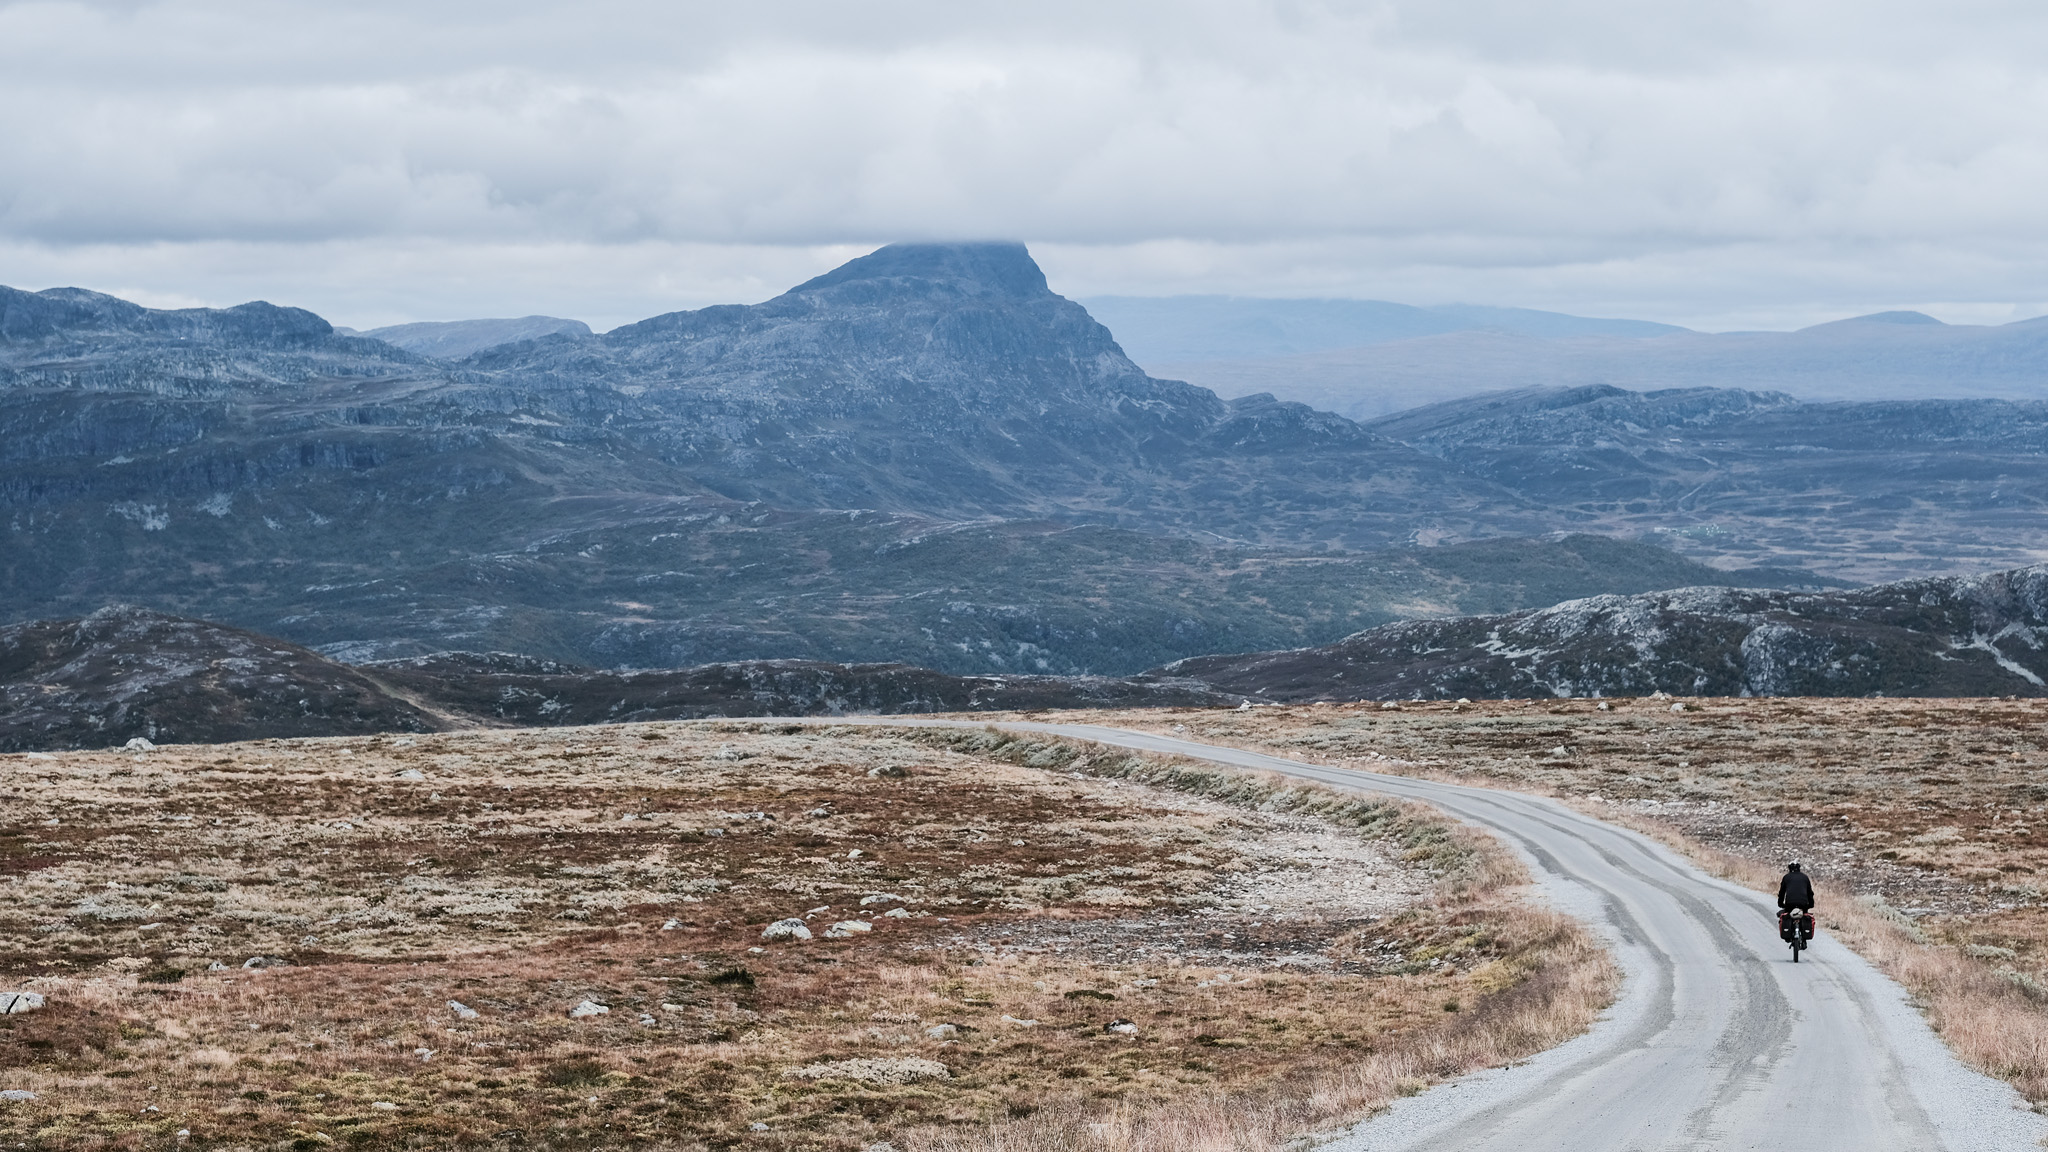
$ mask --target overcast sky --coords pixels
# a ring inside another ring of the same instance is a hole
[[[1215,293],[1519,305],[1719,327],[1787,327],[1880,308],[1919,307],[1951,321],[2002,322],[2048,311],[2048,6],[2037,0],[1675,0],[1395,0],[1379,3],[836,0],[320,3],[289,0],[0,3],[0,282],[31,289],[73,283],[160,305],[292,302],[351,325],[539,312],[581,318],[600,328],[676,308],[761,299],[875,245],[902,238],[1023,238],[1065,295]]]

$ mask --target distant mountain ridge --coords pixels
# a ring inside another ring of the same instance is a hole
[[[2048,316],[1997,326],[1948,325],[1918,312],[1888,312],[1816,325],[1793,332],[1670,333],[1647,339],[1586,333],[1565,338],[1499,329],[1456,330],[1299,354],[1144,360],[1149,370],[1204,385],[1227,397],[1264,392],[1365,421],[1416,406],[1505,390],[1614,386],[1635,390],[1735,388],[1785,392],[1806,401],[1911,401],[1937,399],[2048,400]]]
[[[438,322],[417,322],[386,326],[351,334],[379,340],[418,354],[444,360],[460,360],[478,352],[508,344],[554,335],[587,336],[593,334],[587,324],[576,320],[532,315],[514,319],[480,319]]]
[[[1093,554],[1131,588],[1167,540],[1206,540],[1190,557],[1218,592],[1240,549],[1387,548],[1426,528],[1461,538],[1549,530],[1547,518],[1497,487],[1341,419],[1265,398],[1226,403],[1200,388],[1146,377],[1082,308],[1052,293],[1021,244],[889,246],[761,304],[668,314],[599,335],[556,334],[492,348],[453,364],[335,331],[312,314],[260,305],[162,314],[90,293],[12,293],[0,355],[0,503],[9,546],[0,556],[6,612],[17,618],[81,615],[114,601],[227,620],[363,657],[448,648],[500,648],[583,662],[868,653],[903,625],[901,585],[874,593],[846,568],[882,571],[881,552],[835,551],[857,539],[876,549],[956,523],[1024,520],[1115,529],[1134,555]],[[1191,615],[1154,581],[1127,617],[1081,579],[1024,557],[1007,585],[973,566],[966,597],[941,573],[910,585],[939,610],[917,618],[917,649],[976,670],[1090,671],[1126,626],[1146,635],[1124,658],[1154,659],[1239,629],[1249,616],[1220,597]],[[790,600],[805,634],[703,621],[742,582],[698,579],[729,562],[791,578],[765,594]],[[1350,609],[1285,603],[1262,629]],[[1017,534],[1026,553],[1056,537]]]
[[[1385,619],[1536,607],[1538,600],[1706,581],[1699,559],[1725,570],[1800,569],[1855,582],[1933,571],[2008,566],[2048,551],[2036,410],[1996,401],[1820,407],[1753,390],[1523,392],[1370,425],[1264,395],[1234,399],[1143,372],[1086,309],[1054,293],[1021,244],[888,246],[760,304],[669,313],[599,335],[557,332],[445,361],[335,330],[313,314],[271,305],[159,312],[76,289],[0,296],[0,600],[6,619],[77,617],[116,601],[229,622],[366,662],[453,649],[514,651],[584,665],[679,665],[758,658],[925,663],[950,673],[1125,673],[1183,656],[1326,641]],[[1583,533],[1621,537],[1596,564]]]
[[[1992,400],[1802,403],[1785,394],[1731,389],[1673,389],[1637,393],[1609,386],[1501,392],[1409,410],[1368,424],[1371,430],[1436,456],[1474,478],[1493,480],[1535,504],[1576,510],[1585,530],[1685,540],[1685,550],[1800,567],[1827,553],[1823,570],[1861,583],[1963,567],[1982,571],[2031,561],[2048,551],[2048,536],[2041,532],[2048,494],[2048,403]]]
[[[1138,362],[1172,376],[1163,366],[1215,360],[1297,356],[1461,331],[1491,331],[1543,338],[1594,336],[1640,338],[1684,332],[1682,327],[1642,320],[1589,318],[1529,309],[1457,304],[1423,307],[1373,300],[1210,296],[1139,297],[1099,296],[1080,300],[1090,313],[1116,333],[1120,345]]]

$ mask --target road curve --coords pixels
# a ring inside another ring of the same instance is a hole
[[[2048,1135],[2048,1120],[2030,1111],[2011,1086],[1966,1069],[1938,1040],[1899,987],[1824,933],[1796,966],[1776,934],[1772,903],[1762,896],[1709,876],[1654,841],[1540,797],[1318,765],[1149,733],[1080,724],[1002,722],[999,727],[1191,757],[1422,801],[1499,835],[1522,855],[1549,900],[1593,925],[1613,948],[1626,976],[1621,998],[1588,1034],[1512,1068],[1482,1072],[1412,1097],[1322,1146],[1326,1152],[1646,1152],[1670,1149],[1781,1149],[1790,1152],[1954,1152],[2037,1148]],[[871,722],[897,726],[919,722],[879,716]]]

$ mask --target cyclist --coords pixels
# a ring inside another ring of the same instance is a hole
[[[1778,906],[1783,910],[1797,909],[1803,912],[1811,912],[1815,904],[1813,888],[1809,877],[1804,873],[1800,864],[1795,861],[1787,865],[1787,872],[1781,881],[1777,897]]]
[[[1813,933],[1812,909],[1815,901],[1812,883],[1797,861],[1789,863],[1778,891],[1780,937],[1792,945],[1794,961]]]

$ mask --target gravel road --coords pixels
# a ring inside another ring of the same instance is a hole
[[[1943,1046],[1900,989],[1824,931],[1797,966],[1776,934],[1772,902],[1756,893],[1710,877],[1656,842],[1538,797],[1323,766],[1157,735],[1087,725],[1009,722],[1000,726],[1218,762],[1421,800],[1496,833],[1521,852],[1549,900],[1597,927],[1627,973],[1622,997],[1590,1033],[1517,1066],[1477,1074],[1417,1095],[1322,1146],[1325,1152],[1532,1152],[1645,1152],[1668,1149],[1785,1149],[1800,1152],[1915,1152],[2038,1148],[2048,1133],[2048,1120],[2032,1112],[2010,1086],[1967,1069]]]

